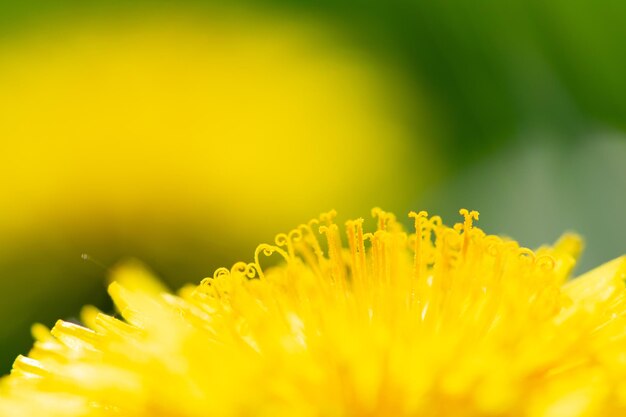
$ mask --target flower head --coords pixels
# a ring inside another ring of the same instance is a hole
[[[579,237],[567,234],[554,245],[533,251],[474,227],[478,212],[461,210],[464,221],[448,228],[438,216],[411,212],[415,230],[407,234],[393,215],[376,208],[377,231],[365,233],[363,218],[346,222],[347,246],[331,212],[276,238],[274,245],[260,244],[251,263],[237,263],[231,269],[222,268],[196,286],[185,287],[175,296],[168,293],[143,269],[134,264],[120,268],[109,290],[121,316],[117,318],[87,306],[82,313],[82,325],[59,321],[50,332],[39,324],[32,329],[36,342],[28,357],[17,358],[10,376],[3,379],[0,396],[0,413],[12,416],[288,416],[540,416],[544,417],[620,415],[626,411],[626,311],[625,291],[626,257],[619,258],[574,280],[567,281],[582,246]],[[274,266],[264,267],[266,255],[282,260]]]

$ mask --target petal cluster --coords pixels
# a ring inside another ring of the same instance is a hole
[[[479,213],[461,210],[464,221],[448,228],[439,217],[422,212],[409,214],[415,226],[407,233],[392,214],[374,208],[375,231],[365,232],[363,219],[348,221],[342,234],[331,211],[257,248],[252,262],[222,268],[196,286],[184,287],[176,296],[169,293],[142,268],[134,263],[120,268],[109,290],[120,315],[110,316],[90,307],[83,309],[81,325],[59,321],[51,331],[40,325],[32,327],[36,341],[30,355],[17,358],[11,373],[0,384],[0,415],[15,416],[387,416],[524,416],[550,417],[623,415],[626,411],[626,257],[619,258],[575,279],[568,280],[582,245],[578,237],[566,234],[554,245],[533,251],[512,240],[486,234],[473,224]]]

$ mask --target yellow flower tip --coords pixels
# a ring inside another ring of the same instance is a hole
[[[602,307],[607,300],[613,300],[614,296],[622,297],[626,279],[626,255],[604,264],[563,285],[563,291],[576,302],[580,303],[586,309],[596,310],[599,306]]]
[[[48,329],[45,325],[38,323],[36,323],[31,326],[31,334],[36,341],[38,341],[42,342],[50,339],[50,329]]]
[[[87,305],[82,308],[79,316],[82,323],[89,328],[94,329],[97,327],[97,317],[103,313],[97,308],[93,306]]]
[[[466,220],[467,221],[471,221],[471,219],[478,220],[479,216],[479,212],[474,210],[470,211],[467,209],[463,208],[459,210],[459,214],[461,214]]]
[[[464,217],[464,221],[463,226],[464,230],[468,231],[472,228],[474,220],[478,221],[479,217],[479,212],[477,211],[471,210],[473,211],[467,211],[469,210],[463,208],[459,210],[459,214],[463,216]]]
[[[144,267],[135,263],[120,267],[109,290],[123,321],[88,306],[80,314],[85,326],[59,321],[50,332],[43,326],[32,327],[36,342],[28,357],[19,357],[0,394],[0,412],[13,416],[45,415],[52,405],[66,416],[173,415],[191,417],[208,415],[375,416],[523,416],[534,417],[626,415],[626,330],[626,255],[565,283],[583,244],[577,235],[565,235],[553,246],[534,251],[474,227],[478,212],[461,209],[464,222],[457,227],[446,227],[440,218],[422,211],[408,213],[416,228],[406,233],[393,215],[377,208],[372,212],[378,223],[374,232],[364,230],[364,219],[349,220],[342,231],[335,222],[334,210],[289,232],[277,234],[274,244],[259,244],[251,262],[237,262],[230,268],[220,268],[197,286],[184,288],[176,296],[163,291]]]
[[[411,218],[413,218],[417,221],[419,219],[423,219],[428,217],[428,212],[423,210],[418,212],[412,211],[410,211],[408,216]]]
[[[167,288],[141,261],[134,259],[127,259],[112,268],[109,277],[109,282],[116,282],[128,289],[132,291],[138,291],[153,294],[159,294],[168,292]]]
[[[333,209],[328,212],[322,213],[319,220],[322,222],[325,222],[327,226],[330,226],[337,215],[337,211]]]
[[[584,248],[584,242],[582,238],[578,235],[574,233],[564,233],[554,245],[554,250],[557,252],[567,254],[571,256],[575,261],[578,260]]]

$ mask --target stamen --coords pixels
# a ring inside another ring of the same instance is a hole
[[[458,212],[464,217],[463,232],[464,236],[462,253],[465,258],[470,241],[471,236],[470,234],[473,224],[473,220],[478,221],[479,217],[479,212],[474,210],[470,211],[463,208]]]
[[[294,229],[287,234],[283,233],[276,235],[275,240],[276,245],[280,247],[286,246],[288,254],[292,261],[295,257],[294,243],[299,241],[303,238],[302,232],[298,229]]]
[[[385,211],[378,207],[374,207],[371,212],[373,217],[378,219],[378,231],[389,231],[396,226],[396,218],[394,214]]]
[[[326,235],[331,266],[331,270],[332,276],[335,282],[343,285],[345,281],[345,270],[341,253],[342,249],[341,244],[341,240],[339,234],[337,225],[332,223],[327,226],[320,226],[319,232]]]
[[[416,234],[414,245],[414,270],[413,275],[415,282],[419,281],[422,274],[421,272],[425,263],[422,249],[424,236],[423,235],[424,224],[427,220],[428,214],[426,211],[421,211],[418,213],[412,211],[409,213],[409,217],[414,219],[415,232]]]
[[[337,214],[336,210],[333,209],[328,212],[327,212],[320,214],[320,221],[325,222],[326,222],[326,226],[331,226]]]
[[[298,252],[303,259],[304,263],[311,266],[311,267],[318,275],[322,273],[320,268],[325,260],[323,256],[323,251],[322,251],[315,233],[313,231],[312,225],[319,224],[319,220],[315,219],[305,224],[298,225],[298,229],[302,232],[303,237],[297,246]]]
[[[354,281],[362,284],[366,276],[366,257],[363,232],[363,225],[364,219],[360,218],[359,219],[346,222],[346,230],[349,243],[352,266],[352,272]]]
[[[282,249],[280,247],[267,244],[261,244],[256,247],[254,257],[254,261],[246,270],[246,275],[250,276],[251,268],[254,268],[259,278],[263,278],[264,274],[262,268],[260,264],[260,255],[261,253],[267,257],[271,256],[275,253],[277,253],[289,264],[293,259],[293,257]],[[278,241],[278,236],[276,238]],[[254,273],[251,274],[254,276]]]

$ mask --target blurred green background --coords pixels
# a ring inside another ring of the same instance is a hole
[[[0,371],[7,372],[15,355],[29,351],[29,324],[73,317],[86,302],[110,309],[105,289],[106,269],[128,255],[146,262],[173,288],[211,274],[216,267],[248,258],[257,243],[333,207],[346,217],[365,216],[375,204],[400,213],[423,208],[453,223],[461,206],[481,211],[481,227],[490,232],[510,235],[531,248],[556,239],[563,231],[574,230],[585,236],[587,247],[578,270],[585,270],[625,253],[626,244],[626,76],[626,3],[570,1],[356,1],[237,0],[226,6],[213,2],[0,2]],[[80,260],[86,252],[103,266]]]

